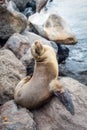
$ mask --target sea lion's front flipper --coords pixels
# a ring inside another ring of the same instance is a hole
[[[58,91],[54,92],[54,93],[62,103],[71,114],[74,115],[75,114],[74,107],[71,97],[71,96],[68,90],[67,89],[63,91],[65,92]]]
[[[61,85],[60,84],[58,81],[59,80],[53,80],[50,84],[50,90],[53,94],[57,96],[58,98],[66,108],[73,116],[75,114],[74,107],[71,97],[70,92],[69,93],[68,89],[66,89]]]

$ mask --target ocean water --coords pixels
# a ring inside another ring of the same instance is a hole
[[[67,70],[72,73],[71,77],[72,77],[79,80],[80,81],[85,84],[87,84],[87,0],[54,0],[52,1],[54,2],[50,3],[49,8],[51,7],[53,11],[54,9],[56,12],[57,13],[65,19],[71,27],[71,28],[73,32],[77,38],[78,39],[78,43],[75,45],[68,46],[68,47],[70,50],[69,56],[67,60],[66,59],[65,69],[69,69]]]

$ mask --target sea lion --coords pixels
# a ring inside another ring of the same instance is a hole
[[[36,12],[40,12],[46,5],[48,2],[52,2],[54,0],[37,0],[36,3]]]
[[[64,87],[59,84],[58,77],[58,65],[55,52],[53,48],[47,45],[44,45],[40,42],[42,41],[35,41],[31,48],[31,52],[35,61],[34,72],[32,77],[28,76],[27,76],[19,82],[15,90],[14,98],[17,104],[18,104],[24,107],[31,109],[35,109],[40,106],[51,97],[54,95],[56,95],[60,101],[61,101],[68,111],[73,115],[74,113],[74,107],[69,93]]]

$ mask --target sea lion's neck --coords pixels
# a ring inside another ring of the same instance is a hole
[[[33,76],[36,76],[34,77],[38,76],[47,78],[52,79],[59,77],[58,76],[58,67],[56,67],[54,66],[53,68],[53,64],[41,62],[35,62],[34,72]]]

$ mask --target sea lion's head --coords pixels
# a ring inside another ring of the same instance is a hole
[[[41,41],[37,40],[38,41],[35,41],[31,47],[31,52],[33,56],[33,58],[37,61],[41,59],[44,52],[44,50],[43,43]]]

